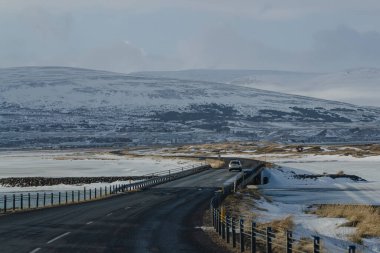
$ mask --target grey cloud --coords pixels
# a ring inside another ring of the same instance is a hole
[[[158,10],[164,8],[182,8],[186,10],[192,9],[195,10],[222,13],[226,13],[238,16],[245,15],[252,18],[273,20],[294,18],[308,15],[312,13],[341,12],[351,11],[356,12],[365,12],[374,15],[378,15],[380,11],[380,2],[376,0],[363,0],[359,1],[355,0],[320,0],[316,1],[310,0],[289,0],[285,1],[281,0],[219,0],[106,0],[68,0],[62,1],[40,0],[0,0],[0,8],[5,9],[18,9],[33,6],[43,6],[58,11],[70,11],[97,6],[103,9],[110,9],[137,12],[149,12]]]
[[[336,29],[323,31],[316,33],[313,46],[309,50],[299,51],[281,50],[281,49],[270,47],[259,40],[253,40],[229,27],[221,27],[207,30],[191,39],[181,43],[179,49],[179,53],[188,68],[240,68],[263,69],[301,70],[312,71],[327,71],[361,67],[380,67],[380,33],[375,31],[369,32],[359,32],[349,27],[341,26]]]
[[[176,60],[161,56],[148,54],[143,49],[133,45],[128,42],[118,41],[107,46],[90,49],[90,50],[78,56],[78,57],[72,65],[96,69],[106,70],[124,73],[143,70],[164,70],[177,68],[181,63]]]
[[[287,58],[288,53],[266,46],[262,42],[248,39],[231,28],[226,26],[206,30],[201,34],[189,40],[182,42],[179,47],[179,54],[181,58],[187,64],[186,68],[272,68],[281,68],[282,62]]]
[[[380,33],[375,31],[369,32],[359,32],[349,27],[341,26],[334,30],[322,31],[315,35],[315,44],[313,52],[312,52],[310,61],[314,62],[315,64],[325,62],[328,66],[333,67],[338,65],[346,68],[362,66],[380,66]]]

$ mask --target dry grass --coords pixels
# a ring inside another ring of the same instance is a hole
[[[223,205],[223,206],[228,214],[233,217],[237,218],[242,216],[246,217],[250,220],[254,220],[258,217],[252,211],[254,207],[254,203],[253,199],[260,199],[261,195],[260,194],[257,190],[247,189],[244,190],[230,195],[224,200]]]
[[[206,159],[205,162],[209,164],[210,164],[210,166],[214,169],[220,169],[225,167],[226,166],[226,162],[223,160],[213,159],[209,158],[211,159]]]
[[[351,236],[350,240],[357,243],[362,243],[362,238],[375,237],[380,237],[380,207],[360,205],[318,205],[316,210],[312,211],[312,213],[322,217],[343,218],[347,219],[349,221],[343,226],[350,226],[356,228],[356,232]]]
[[[266,156],[270,156],[274,154],[283,154],[292,157],[296,157],[307,154],[330,155],[337,155],[359,157],[363,157],[380,155],[380,144],[346,145],[307,145],[303,146],[303,152],[297,152],[297,145],[284,145],[275,143],[261,142],[226,142],[224,143],[219,143],[197,144],[177,146],[168,147],[162,146],[158,146],[149,148],[153,155],[157,151],[156,155],[163,154],[171,156],[181,156],[184,154],[190,154],[194,157],[217,157],[219,153],[223,157],[232,154],[237,154]],[[143,147],[140,148],[134,147],[119,151],[117,152],[121,155],[132,155],[135,151],[147,149]]]
[[[252,189],[245,189],[239,192],[228,196],[223,203],[223,206],[228,214],[236,218],[243,217],[247,223],[248,228],[251,220],[257,220],[257,216],[255,212],[251,211],[255,209],[258,210],[266,211],[256,206],[255,201],[265,197],[266,196],[261,195],[259,191]],[[274,242],[283,245],[286,240],[286,230],[292,230],[294,227],[293,217],[289,216],[282,219],[274,220],[270,222],[257,224],[257,228],[259,233],[264,234],[267,227],[272,227],[273,231],[276,235]],[[284,248],[279,246],[273,245],[273,252],[276,253],[284,252]],[[258,252],[264,252],[265,246],[259,239],[258,249],[259,248]],[[269,198],[266,200],[270,202]]]
[[[284,234],[283,232],[287,231],[287,230],[291,231],[294,227],[294,223],[293,218],[292,216],[288,216],[283,219],[272,220],[272,221],[267,223],[263,223],[258,226],[261,228],[271,227],[273,228],[275,233],[279,233]]]
[[[296,242],[298,243],[293,244],[293,249],[304,252],[313,252],[314,248],[313,247],[313,240],[309,238],[300,238],[300,240]]]

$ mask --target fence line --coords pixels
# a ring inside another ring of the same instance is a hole
[[[247,252],[256,253],[259,249],[258,245],[261,244],[261,246],[265,248],[265,253],[273,253],[275,247],[282,249],[283,252],[290,253],[319,253],[323,252],[322,244],[322,240],[320,236],[313,236],[310,241],[297,239],[293,235],[293,231],[286,230],[283,238],[277,238],[277,233],[273,232],[275,228],[270,227],[266,227],[265,230],[258,228],[258,224],[252,220],[248,226],[243,218],[237,219],[226,214],[218,208],[211,207],[212,225],[215,231],[220,237],[223,240],[228,244],[232,244],[232,248],[238,248],[242,252]],[[306,243],[311,244],[313,248],[311,252],[297,249],[300,243]],[[356,253],[356,245],[349,245],[347,249],[341,249],[341,252],[345,251],[349,253]]]
[[[45,191],[27,192],[8,194],[3,195],[0,199],[0,212],[6,213],[11,211],[15,211],[33,209],[77,203],[101,199],[121,193],[146,189],[154,186],[160,184],[184,177],[209,169],[211,166],[205,163],[201,163],[200,165],[192,165],[174,169],[143,175],[148,179],[133,183],[127,184],[115,184],[107,186],[102,186],[98,188],[90,188],[88,189],[84,186],[82,190],[72,190],[53,192]]]
[[[234,182],[223,187],[221,191],[216,192],[210,203],[212,225],[216,233],[228,244],[232,244],[233,249],[239,247],[239,252],[249,252],[254,253],[258,252],[258,244],[265,248],[265,253],[272,253],[275,247],[282,249],[283,252],[290,253],[319,253],[323,252],[322,241],[321,237],[317,235],[311,237],[309,241],[303,238],[297,239],[294,236],[293,231],[283,231],[285,232],[282,238],[277,238],[273,227],[267,227],[264,229],[260,229],[255,221],[251,221],[249,225],[245,222],[244,217],[237,219],[221,211],[220,207],[223,201],[229,194],[233,193],[236,189],[243,188],[248,182],[245,178],[253,179],[251,176],[258,170],[262,168],[263,164],[259,164],[256,168],[251,171],[246,177],[241,177]],[[298,249],[301,244],[312,244],[313,252],[309,252]],[[341,248],[341,252],[345,251],[349,253],[356,253],[357,245],[350,245],[345,249]]]

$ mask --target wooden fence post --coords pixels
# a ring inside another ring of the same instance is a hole
[[[240,228],[240,252],[244,252],[245,248],[244,235],[244,220],[242,219],[240,219],[240,224],[239,222]]]
[[[256,242],[256,224],[257,223],[253,222],[251,224],[251,253],[256,253],[256,247],[257,249]]]
[[[316,253],[320,253],[320,237],[318,236],[314,236],[313,245],[313,250],[314,248],[313,252]]]
[[[266,232],[266,242],[267,248],[266,246],[267,252],[268,253],[272,253],[272,229],[271,227],[267,227]]]
[[[286,248],[287,246],[286,252],[288,253],[292,253],[292,246],[293,240],[292,231],[286,231],[286,246],[287,244]]]

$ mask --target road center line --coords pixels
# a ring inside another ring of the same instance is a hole
[[[132,208],[130,207],[125,207],[125,210]]]
[[[105,216],[111,216],[113,214],[111,213],[110,213]]]
[[[89,225],[93,223],[93,221],[90,221],[85,224],[88,225]]]
[[[66,236],[70,234],[72,232],[67,232],[63,234],[59,236],[58,236],[47,242],[47,244],[49,244],[53,242]]]
[[[41,248],[37,248],[29,252],[31,253],[35,253],[39,251],[40,249],[41,251]]]

